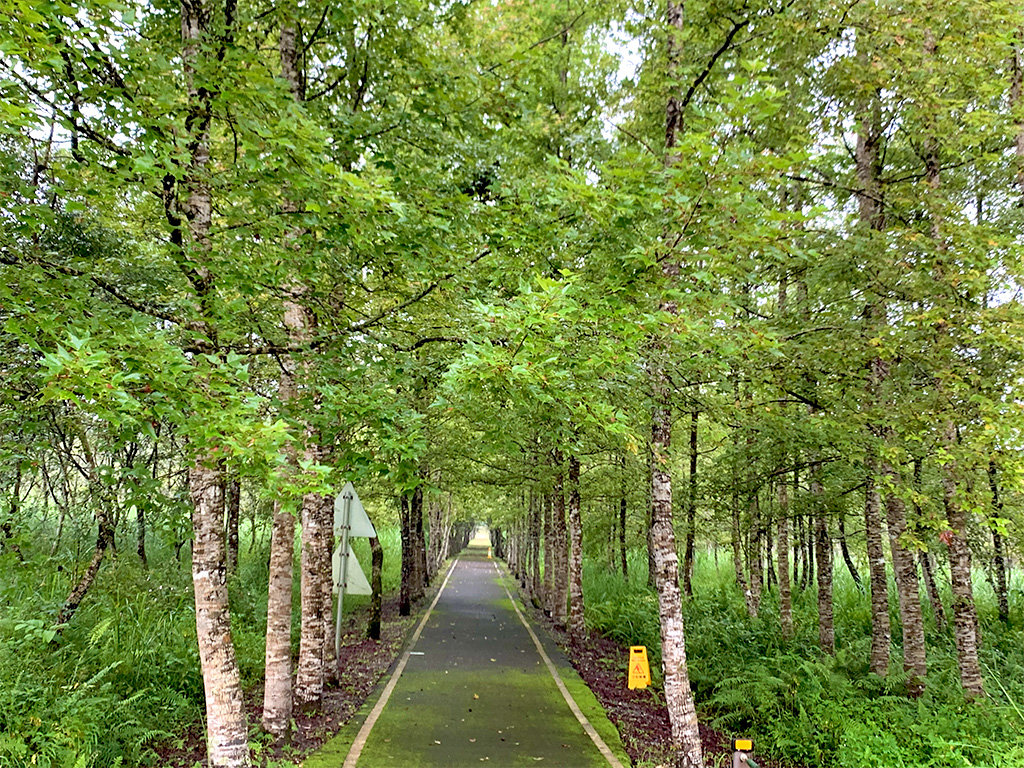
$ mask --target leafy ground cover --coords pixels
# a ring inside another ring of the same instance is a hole
[[[0,747],[0,768],[72,768],[158,766],[190,768],[205,756],[205,735],[202,728],[203,692],[198,656],[190,569],[185,548],[180,564],[171,550],[152,543],[148,570],[131,554],[122,554],[109,561],[72,624],[60,632],[44,616],[54,616],[76,574],[73,553],[47,559],[30,551],[0,555]],[[258,731],[266,621],[266,541],[258,541],[244,542],[239,574],[230,582],[234,639],[253,726],[254,749],[270,758],[288,759],[312,750],[362,703],[401,647],[410,619],[397,617],[397,600],[385,601],[381,643],[364,640],[368,597],[348,597],[342,662],[346,671],[343,683],[330,688],[322,708],[296,716],[296,733],[288,753],[269,754]],[[385,551],[384,591],[395,593],[399,581],[398,530],[384,530],[380,534]],[[298,638],[297,609],[293,637]]]
[[[927,692],[919,700],[905,697],[899,655],[887,680],[868,672],[870,625],[868,598],[850,580],[836,576],[836,658],[821,655],[817,647],[814,595],[808,590],[795,596],[796,637],[789,644],[781,641],[774,595],[767,595],[758,619],[748,619],[740,592],[732,582],[731,565],[706,557],[697,562],[693,598],[685,604],[689,669],[702,725],[728,735],[752,735],[761,752],[787,766],[817,766],[843,768],[895,768],[901,766],[984,767],[1024,764],[1024,632],[1017,612],[1006,626],[997,621],[993,595],[981,578],[975,579],[985,643],[983,652],[988,696],[982,701],[966,702],[959,688],[953,637],[929,627]],[[621,646],[645,645],[651,650],[656,689],[650,700],[657,702],[659,647],[657,601],[645,581],[645,567],[638,554],[629,561],[634,578],[628,581],[598,562],[588,562],[584,572],[588,627]],[[620,649],[614,674],[625,687],[625,653]],[[894,640],[899,639],[898,616],[892,616]]]

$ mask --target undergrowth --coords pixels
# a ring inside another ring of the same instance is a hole
[[[150,548],[150,569],[144,569],[132,552],[116,555],[103,565],[94,585],[70,625],[58,633],[52,623],[83,563],[67,555],[52,558],[27,550],[24,563],[13,554],[0,557],[0,745],[0,768],[130,768],[159,765],[159,748],[178,739],[203,714],[203,689],[197,646],[190,565],[185,548],[181,563],[156,541]],[[243,543],[239,573],[229,580],[233,636],[244,687],[259,686],[263,675],[268,556],[265,539]],[[399,566],[398,531],[381,531],[385,554],[384,589],[398,588]],[[293,639],[298,645],[298,575],[296,571]],[[369,577],[369,557],[363,541],[354,547]],[[346,609],[369,599],[353,596],[346,600]]]
[[[725,556],[718,566],[710,556],[702,556],[695,569],[694,598],[683,602],[689,674],[702,721],[729,734],[753,736],[760,752],[771,755],[787,765],[830,768],[973,767],[1024,766],[1024,628],[1019,606],[1014,606],[1008,626],[997,620],[994,595],[981,577],[975,582],[983,639],[981,654],[989,697],[979,702],[966,702],[960,691],[954,641],[950,633],[939,633],[932,621],[927,628],[929,670],[926,693],[917,700],[906,697],[894,594],[891,598],[894,646],[889,675],[884,679],[869,672],[870,603],[845,572],[837,572],[834,592],[837,651],[835,658],[820,654],[817,642],[816,592],[794,590],[795,637],[789,643],[781,640],[776,592],[765,593],[758,619],[750,619]],[[657,596],[646,584],[646,559],[642,552],[629,557],[630,581],[598,562],[584,565],[584,588],[588,626],[626,645],[647,645],[657,685],[660,650]],[[1019,573],[1014,587],[1020,595]]]

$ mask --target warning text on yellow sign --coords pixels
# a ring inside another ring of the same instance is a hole
[[[645,646],[631,646],[629,653],[629,672],[628,685],[629,689],[646,688],[651,682],[649,666],[647,655],[647,650]]]

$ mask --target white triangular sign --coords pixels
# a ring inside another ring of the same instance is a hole
[[[349,510],[349,537],[376,537],[376,531],[365,510],[351,482],[348,482],[335,498],[334,507],[334,536],[340,540],[343,534],[346,496],[350,499]]]
[[[349,547],[346,584],[344,584],[344,594],[349,595],[372,595],[372,589],[355,556]],[[335,549],[332,559],[332,572],[333,590],[336,594],[341,586],[342,562],[341,546]]]

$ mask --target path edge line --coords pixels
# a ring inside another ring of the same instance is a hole
[[[460,558],[457,557],[451,566],[441,586],[413,634],[409,643],[384,690],[357,734],[355,739],[343,764],[343,768],[356,768],[357,762],[372,730],[380,716],[409,660],[421,633],[447,585],[452,574]]]
[[[613,768],[625,768],[621,762],[610,749],[584,714],[558,674],[557,669],[544,649],[538,637],[520,610],[507,585],[504,576],[497,562],[493,561],[502,585],[519,619],[528,632],[538,652],[542,658],[567,704],[584,730],[604,757]],[[350,768],[346,762],[345,768]]]

